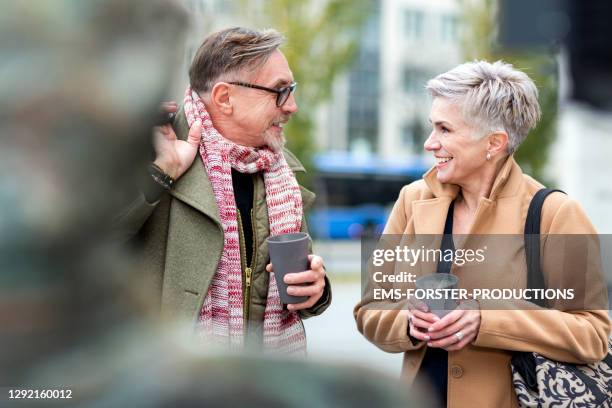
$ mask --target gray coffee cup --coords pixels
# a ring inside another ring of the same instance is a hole
[[[284,281],[284,276],[288,273],[302,272],[309,269],[308,250],[310,236],[306,233],[300,232],[298,233],[290,233],[267,238],[269,253],[281,301],[284,304],[292,304],[304,302],[308,300],[309,296],[294,296],[287,294],[287,285]]]
[[[444,273],[435,273],[419,277],[415,282],[416,288],[425,290],[430,289],[454,289],[458,288],[458,279],[456,275]],[[453,310],[458,306],[458,302],[449,295],[438,299],[427,298],[421,299],[428,307],[431,312],[441,318]]]

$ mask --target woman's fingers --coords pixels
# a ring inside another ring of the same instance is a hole
[[[453,320],[456,316],[454,316],[443,322],[444,318],[439,322],[443,323],[452,322],[447,325],[436,330],[430,330],[437,327],[432,325],[428,334],[431,339],[428,343],[428,346],[442,348],[448,351],[453,351],[458,350],[464,347],[475,339],[478,333],[480,314],[480,310],[456,310],[456,315],[459,315],[459,319]]]
[[[425,312],[417,309],[409,309],[409,313],[410,335],[419,340],[425,341],[429,341],[430,339],[428,332],[429,327],[440,318],[434,314],[429,312]]]
[[[415,317],[430,323],[431,324],[440,320],[440,318],[434,314],[430,312],[424,312],[420,310],[416,309],[409,309],[410,314]]]
[[[455,309],[437,321],[432,324],[430,331],[439,331],[453,324],[457,321],[463,317],[466,311],[462,309]]]

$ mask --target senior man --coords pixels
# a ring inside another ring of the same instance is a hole
[[[295,173],[305,171],[302,165],[284,146],[283,127],[298,109],[294,96],[296,84],[286,58],[279,49],[283,41],[282,35],[274,30],[257,31],[238,27],[217,32],[206,38],[196,53],[189,71],[190,85],[172,123],[158,128],[154,135],[155,160],[150,167],[149,185],[120,217],[121,223],[140,245],[144,255],[146,272],[151,274],[160,295],[162,315],[192,321],[196,333],[204,342],[239,349],[246,346],[291,353],[304,351],[306,345],[304,329],[301,319],[322,313],[331,302],[331,292],[321,257],[310,255],[310,270],[285,276],[289,294],[309,297],[306,302],[284,306],[280,301],[275,281],[266,271],[271,272],[266,237],[306,230],[304,211],[314,202],[314,194],[297,184]]]

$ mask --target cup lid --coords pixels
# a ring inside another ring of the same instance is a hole
[[[298,232],[296,233],[290,233],[273,236],[268,237],[267,240],[270,243],[282,243],[298,241],[309,237],[308,233],[302,232]]]

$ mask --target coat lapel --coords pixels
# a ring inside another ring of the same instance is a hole
[[[207,176],[203,163],[198,155],[190,168],[177,182],[171,193],[174,197],[199,212],[185,210],[186,206],[172,206],[170,216],[172,221],[167,244],[166,271],[164,278],[164,291],[162,299],[167,310],[181,311],[183,318],[192,321],[197,318],[203,300],[215,272],[223,250],[223,232],[212,186]]]
[[[431,190],[433,197],[431,198],[413,201],[411,209],[412,210],[415,234],[443,234],[446,218],[450,204],[457,195],[459,191],[459,187],[455,185],[440,183],[437,179],[437,172],[434,166],[423,177],[423,179]]]
[[[216,223],[221,226],[220,218],[212,185],[207,175],[199,153],[191,167],[177,182],[171,193],[174,197],[182,201],[201,212],[212,219]]]
[[[200,307],[217,267],[223,248],[223,231],[213,189],[201,159],[198,153],[190,168],[177,181],[170,194],[175,198],[198,212],[187,211],[185,206],[173,205],[170,210],[170,225],[167,244],[162,302],[162,310],[174,318],[184,318],[190,321],[197,319]],[[189,128],[182,107],[177,114],[173,127],[179,139],[186,140]],[[205,216],[198,216],[201,212]]]
[[[439,197],[434,199],[422,200],[416,200],[412,202],[412,210],[415,234],[442,234],[444,231],[444,227],[449,207],[453,197]]]

